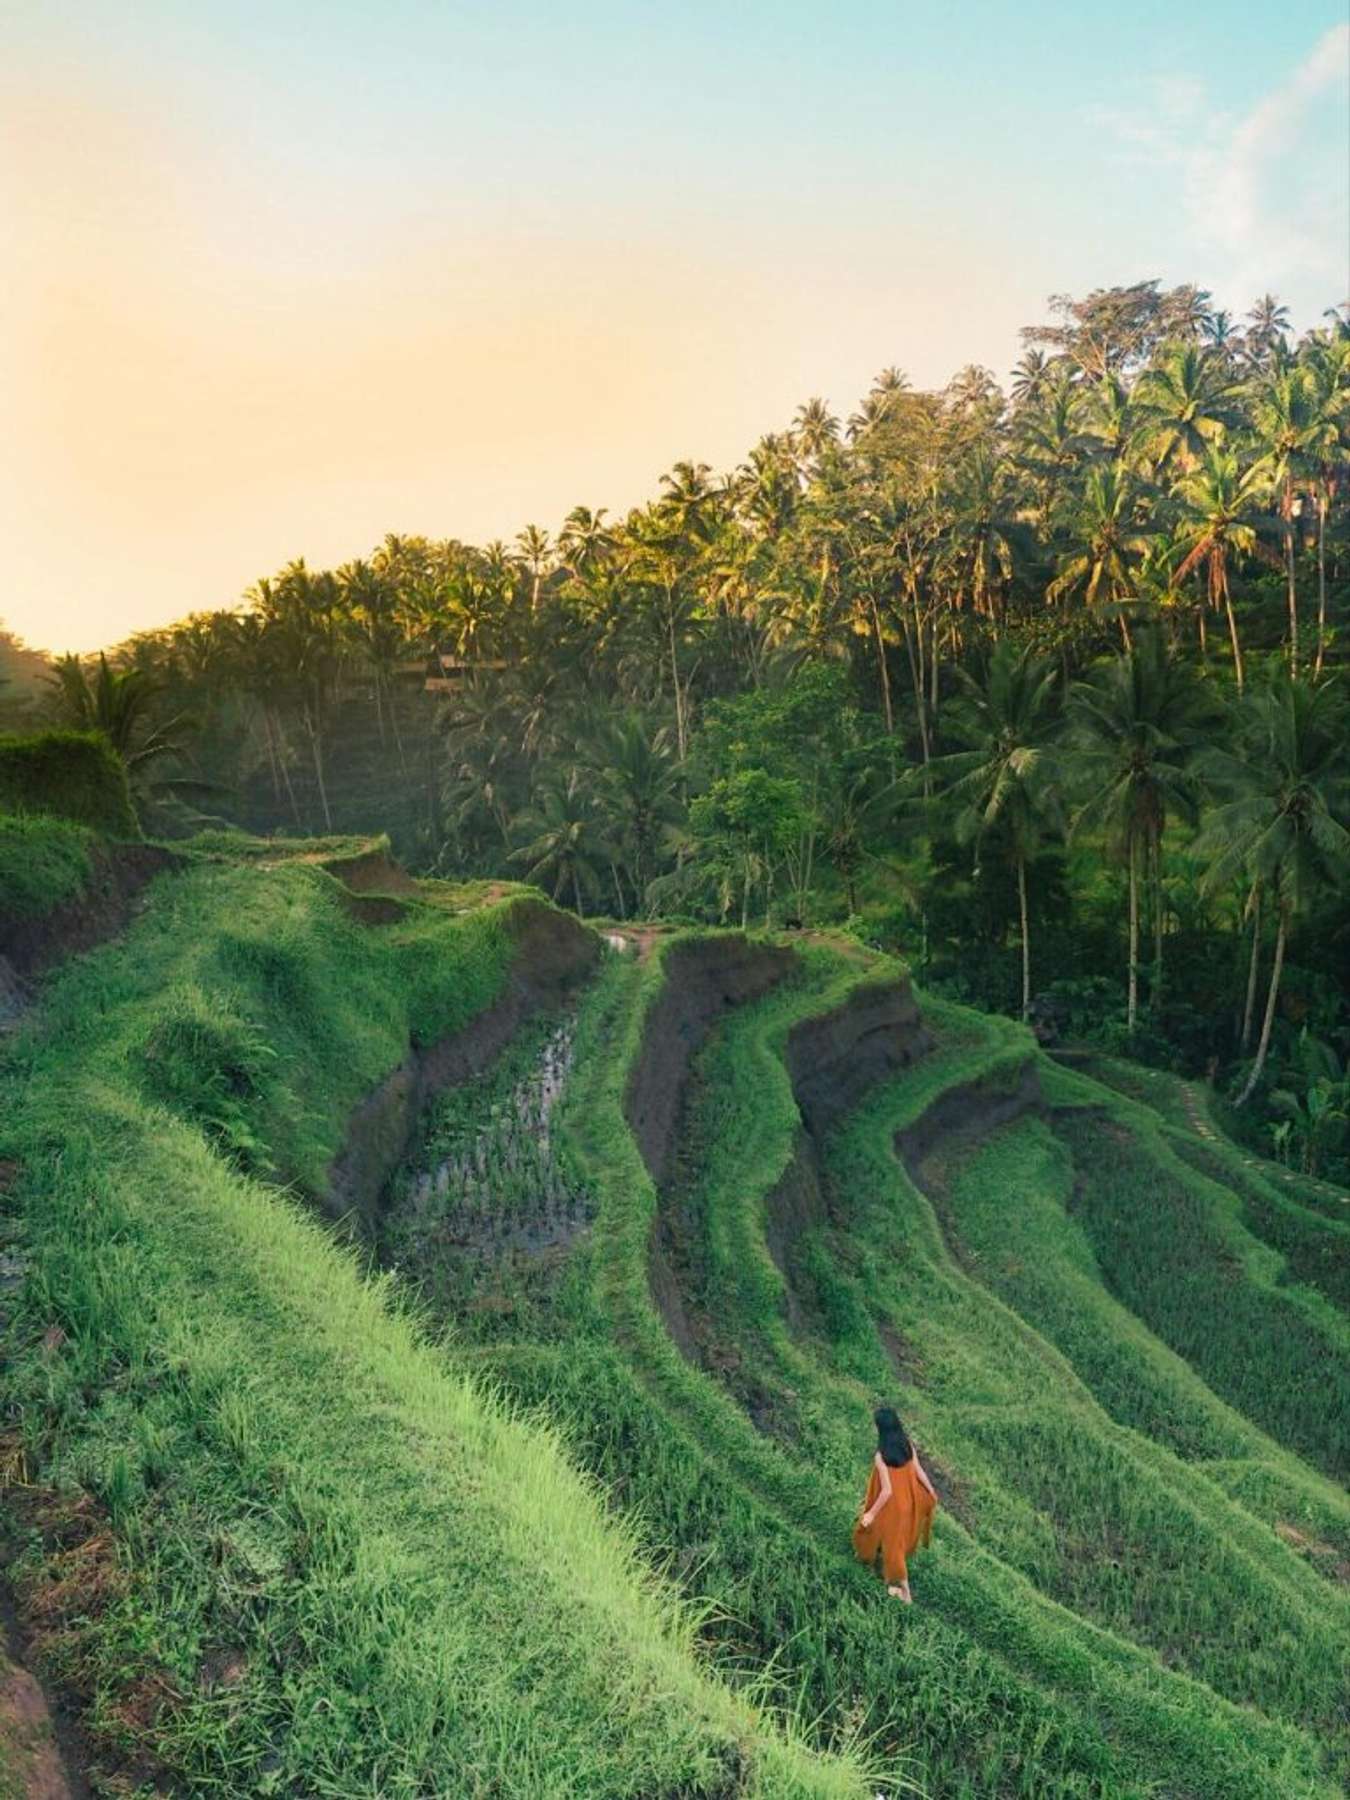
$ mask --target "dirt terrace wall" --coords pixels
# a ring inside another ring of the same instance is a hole
[[[796,960],[791,950],[733,935],[695,940],[675,947],[665,956],[665,986],[647,1016],[642,1047],[630,1077],[624,1105],[625,1116],[657,1188],[668,1178],[679,1116],[687,1084],[690,1063],[717,1020],[731,1007],[764,993],[786,975]]]
[[[924,1055],[933,1045],[908,980],[897,979],[863,985],[831,1012],[803,1020],[791,1029],[786,1046],[786,1063],[802,1121],[792,1159],[764,1202],[766,1245],[786,1283],[785,1304],[789,1326],[799,1330],[806,1321],[792,1280],[791,1251],[801,1232],[826,1221],[828,1213],[821,1177],[819,1148],[830,1129],[849,1108],[858,1104],[870,1087]]]
[[[1043,1104],[1037,1064],[1029,1054],[1011,1081],[996,1075],[951,1088],[940,1096],[911,1127],[897,1136],[896,1148],[909,1175],[922,1187],[919,1175],[923,1160],[943,1137],[989,1132]]]
[[[127,925],[140,893],[155,876],[181,866],[181,859],[165,848],[146,844],[96,846],[91,852],[91,876],[80,894],[36,917],[8,918],[0,908],[0,1024],[20,1015],[28,998],[26,984],[68,956],[88,950],[118,934]]]
[[[872,1085],[926,1053],[933,1045],[907,978],[862,985],[832,1012],[800,1021],[789,1033],[786,1050],[787,1067],[806,1131],[820,1141],[838,1119]]]
[[[801,1231],[825,1217],[816,1145],[843,1111],[858,1102],[869,1086],[922,1055],[931,1045],[907,979],[865,984],[829,1013],[802,1021],[789,1032],[784,1059],[803,1120],[792,1161],[765,1200],[765,1234],[770,1253],[786,1277],[792,1244]],[[795,960],[790,950],[733,937],[699,940],[671,951],[666,964],[666,987],[648,1015],[642,1050],[630,1081],[624,1112],[659,1192],[668,1184],[674,1167],[680,1115],[686,1099],[691,1060],[726,1009],[765,992],[789,971]],[[687,1359],[702,1364],[706,1328],[686,1291],[687,1252],[668,1196],[662,1193],[648,1243],[648,1288],[668,1331]],[[790,1324],[800,1325],[802,1311],[789,1282],[786,1305]]]
[[[462,1030],[422,1050],[411,1045],[402,1062],[358,1106],[349,1120],[344,1146],[331,1165],[326,1191],[317,1198],[332,1218],[352,1220],[368,1236],[376,1232],[389,1179],[410,1148],[422,1108],[432,1095],[465,1081],[485,1068],[503,1049],[527,1017],[543,1008],[556,1006],[597,961],[600,940],[573,917],[532,901],[521,901],[508,913],[508,927],[515,939],[515,955],[502,995]]]

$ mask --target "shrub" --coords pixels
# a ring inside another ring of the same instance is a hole
[[[101,733],[57,730],[26,735],[0,734],[0,808],[17,813],[47,813],[71,819],[113,838],[137,838],[141,835],[130,797],[125,765]]]
[[[81,826],[55,819],[0,813],[0,921],[26,918],[46,912],[79,893],[90,876],[89,833]]]

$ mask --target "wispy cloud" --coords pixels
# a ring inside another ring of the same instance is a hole
[[[1346,204],[1350,101],[1350,25],[1341,24],[1326,31],[1292,72],[1241,115],[1219,109],[1202,81],[1181,74],[1155,78],[1144,101],[1136,109],[1091,108],[1092,121],[1111,130],[1133,161],[1175,171],[1196,247],[1219,255],[1224,289],[1243,297],[1285,282],[1333,287],[1327,298],[1339,299],[1350,275]],[[1334,114],[1329,154],[1325,126]]]

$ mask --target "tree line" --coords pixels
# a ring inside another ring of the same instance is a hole
[[[391,535],[369,556],[326,571],[295,560],[232,606],[134,637],[97,664],[64,659],[48,692],[56,715],[109,729],[129,758],[147,818],[162,831],[209,817],[267,831],[390,830],[402,855],[424,872],[527,876],[581,910],[807,923],[852,916],[970,999],[1108,1030],[1138,1053],[1234,1069],[1236,1094],[1267,1093],[1318,1046],[1320,1083],[1345,1090],[1347,951],[1341,908],[1346,814],[1344,617],[1350,580],[1350,312],[1341,307],[1299,337],[1271,295],[1235,321],[1198,288],[1147,282],[1051,300],[1048,322],[1029,327],[1008,391],[976,365],[923,393],[889,367],[845,420],[814,398],[723,477],[695,459],[675,463],[651,501],[620,518],[578,505],[553,533],[531,524],[509,546]],[[1301,973],[1311,958],[1333,977],[1318,990]]]

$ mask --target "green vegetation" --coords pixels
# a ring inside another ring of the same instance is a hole
[[[79,895],[90,875],[92,837],[84,827],[51,817],[0,812],[0,921],[38,916]]]
[[[177,1792],[841,1798],[907,1782],[956,1800],[1328,1800],[1346,1787],[1350,1428],[1350,685],[1350,323],[1339,309],[1295,344],[1269,295],[1239,331],[1198,289],[1146,283],[1053,302],[1006,394],[979,368],[928,394],[887,369],[845,427],[815,400],[724,479],[683,461],[621,522],[585,507],[508,547],[390,536],[370,558],[324,572],[297,560],[224,609],[49,672],[0,631],[8,722],[69,728],[0,740],[0,919],[30,921],[82,892],[114,837],[177,835],[184,853],[126,939],[56,976],[0,1052],[0,1208],[12,1345],[0,1386],[42,1663],[78,1696],[106,1759],[151,1757]],[[896,1399],[944,1499],[911,1612],[894,1606],[848,1545],[881,1398]],[[356,1154],[399,1156],[425,1072],[468,1067],[532,996],[540,1004],[486,1068],[434,1099],[359,1253],[318,1222]],[[608,927],[596,979],[564,1002],[520,967],[534,932],[564,929],[545,895]],[[925,1037],[908,1014],[908,968],[923,980]],[[75,1575],[68,1526],[88,1524]]]
[[[1295,342],[1280,302],[1267,294],[1238,325],[1195,287],[1142,282],[1052,302],[1006,392],[976,366],[928,393],[888,368],[846,422],[814,399],[722,477],[695,460],[674,465],[654,499],[620,519],[578,505],[553,534],[529,524],[512,544],[390,536],[367,557],[324,571],[297,559],[221,608],[136,637],[99,659],[62,659],[45,686],[50,718],[101,732],[126,763],[145,827],[164,836],[232,822],[252,833],[388,834],[415,875],[528,881],[580,911],[722,923],[858,925],[878,948],[903,953],[930,989],[1159,1066],[1209,1078],[1239,1102],[1247,1141],[1335,1180],[1350,1180],[1350,965],[1339,915],[1350,862],[1346,661],[1350,552],[1350,322],[1339,308]]]
[[[153,1757],[179,1789],[230,1792],[651,1794],[862,1795],[856,1771],[806,1753],[698,1668],[692,1654],[697,1617],[679,1606],[540,1421],[525,1422],[462,1376],[384,1279],[373,1279],[290,1197],[246,1172],[267,1162],[317,1188],[354,1103],[407,1049],[462,1027],[499,992],[511,957],[513,903],[458,919],[430,906],[379,932],[352,925],[329,876],[297,863],[276,869],[204,865],[164,882],[126,942],[91,954],[52,981],[42,1011],[3,1053],[0,1158],[18,1166],[4,1200],[10,1248],[26,1266],[4,1385],[5,1414],[22,1441],[34,1490],[88,1491],[116,1535],[124,1577],[86,1593],[34,1538],[20,1565],[45,1607],[44,1665],[82,1693],[100,1742]]]
[[[890,1149],[895,1136],[961,1082],[998,1096],[1018,1093],[1031,1046],[1014,1028],[935,1006],[947,1047],[879,1089],[837,1128],[824,1159],[830,1213],[804,1225],[783,1270],[766,1249],[764,1203],[792,1174],[801,1128],[781,1055],[788,1029],[888,972],[811,945],[788,982],[729,1015],[700,1056],[673,1177],[658,1198],[623,1122],[623,1097],[645,1017],[698,938],[664,943],[646,966],[615,960],[583,1003],[556,1148],[565,1176],[596,1196],[596,1231],[550,1279],[554,1305],[530,1299],[531,1272],[494,1265],[479,1291],[484,1311],[454,1318],[511,1390],[564,1418],[570,1442],[621,1505],[638,1507],[653,1548],[718,1608],[705,1633],[729,1669],[771,1670],[782,1694],[803,1697],[827,1739],[861,1725],[935,1793],[1136,1794],[1160,1779],[1194,1794],[1331,1794],[1336,1780],[1317,1748],[1331,1745],[1343,1681],[1347,1606],[1320,1571],[1350,1543],[1350,1513],[1341,1494],[1236,1413],[1106,1290],[1069,1212],[1068,1157],[1043,1124],[1011,1125],[997,1140],[997,1188],[1028,1207],[993,1211],[1027,1241],[965,1243],[904,1174]],[[895,1388],[951,1505],[940,1517],[937,1554],[915,1573],[920,1608],[900,1625],[878,1587],[850,1560],[845,1533],[867,1463],[869,1404]],[[648,1291],[647,1241],[657,1206],[676,1219],[674,1258],[694,1364],[677,1354]],[[449,1239],[429,1252],[467,1288],[483,1267]],[[1005,1295],[984,1265],[997,1249],[1026,1283]],[[1009,1163],[1027,1130],[1035,1133],[1032,1165]],[[985,1168],[963,1194],[992,1191]]]
[[[113,838],[137,838],[140,834],[130,799],[125,767],[103,737],[91,731],[55,730],[26,735],[0,734],[0,810],[32,814],[50,813],[72,820]]]

